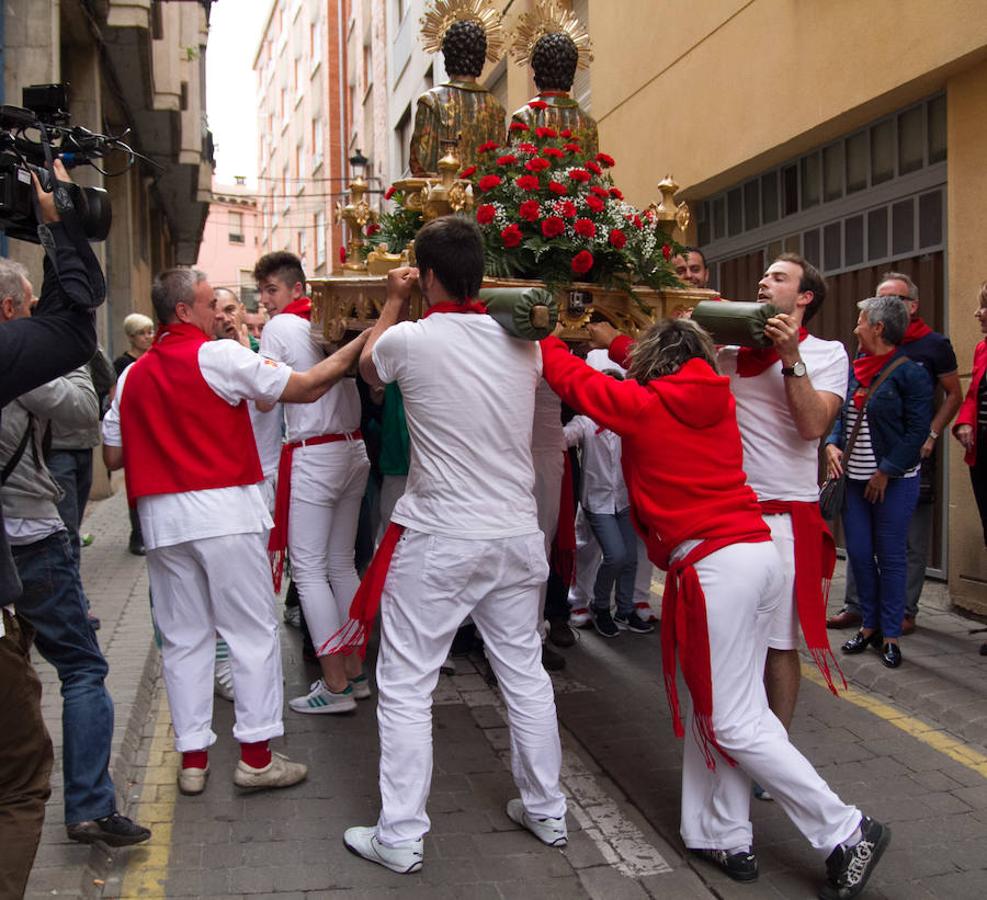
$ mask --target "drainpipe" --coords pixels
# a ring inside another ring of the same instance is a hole
[[[6,54],[5,39],[5,23],[6,3],[0,1],[0,104],[6,104],[5,89],[5,58]],[[5,232],[0,235],[0,257],[7,258],[9,249],[8,242],[8,238]]]

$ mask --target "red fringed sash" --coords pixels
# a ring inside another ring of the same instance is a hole
[[[833,535],[822,518],[817,502],[770,500],[759,503],[764,515],[787,514],[791,516],[794,538],[795,575],[794,590],[801,629],[810,653],[832,693],[838,695],[831,668],[835,667],[845,690],[847,686],[844,674],[830,648],[826,626],[826,610],[831,582],[836,560],[836,549]]]
[[[559,512],[556,532],[551,548],[550,565],[566,586],[570,586],[575,578],[576,555],[575,517],[575,507],[572,466],[569,453],[565,451],[564,456],[564,466],[562,479]]]

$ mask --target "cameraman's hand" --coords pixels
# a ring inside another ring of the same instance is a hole
[[[42,223],[48,223],[60,221],[60,216],[55,204],[54,191],[48,192],[43,189],[36,175],[33,171],[31,175],[39,202],[40,218]],[[55,159],[53,164],[56,180],[71,183],[72,180],[60,159]]]

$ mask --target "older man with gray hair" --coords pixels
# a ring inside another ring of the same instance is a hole
[[[183,755],[177,784],[184,794],[202,793],[208,773],[208,747],[217,739],[211,728],[215,633],[229,644],[232,667],[235,715],[234,735],[242,748],[233,783],[247,790],[286,787],[305,779],[307,768],[270,751],[269,740],[282,734],[283,687],[275,607],[264,538],[272,523],[259,487],[263,477],[245,400],[304,403],[316,401],[355,364],[364,340],[357,339],[302,374],[258,355],[234,341],[212,341],[217,315],[215,294],[202,273],[174,268],[159,275],[152,289],[152,302],[161,328],[152,348],[122,375],[112,408],[104,420],[104,460],[110,469],[125,467],[129,501],[137,507],[145,541],[156,620],[161,633],[164,674],[178,751]],[[230,454],[229,447],[243,448],[241,453]]]
[[[963,398],[956,357],[949,338],[932,330],[923,320],[919,312],[919,293],[917,285],[905,272],[888,271],[882,275],[876,289],[876,296],[897,296],[904,302],[908,315],[908,323],[901,344],[902,352],[923,369],[933,389],[941,388],[929,431],[921,449],[920,489],[918,503],[909,525],[907,544],[907,582],[905,611],[902,624],[902,635],[914,632],[919,602],[925,578],[937,483],[935,446],[938,439],[956,415]],[[845,607],[826,621],[829,628],[842,628],[860,624],[862,612],[852,571],[848,566]]]

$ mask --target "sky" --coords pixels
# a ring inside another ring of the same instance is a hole
[[[216,0],[212,6],[206,59],[207,67],[207,115],[216,146],[216,181],[223,184],[232,184],[236,175],[246,175],[248,185],[256,186],[257,162],[257,116],[256,79],[252,66],[263,28],[272,5],[272,0]]]

